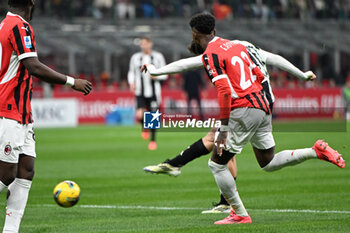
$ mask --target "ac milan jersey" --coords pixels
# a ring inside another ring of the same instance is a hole
[[[218,94],[218,100],[220,108],[220,118],[229,118],[230,112],[232,108],[249,107],[261,109],[270,115],[270,109],[263,93],[261,83],[265,78],[261,71],[252,61],[245,46],[240,43],[238,43],[221,38],[215,37],[208,45],[206,50],[202,56],[202,60],[209,77],[216,87]]]
[[[9,12],[4,20],[0,23],[0,102],[0,117],[4,117],[13,119],[23,124],[32,123],[32,117],[30,100],[32,95],[32,77],[31,77],[21,61],[26,58],[33,57],[37,57],[37,53],[35,47],[35,38],[33,30],[30,24],[21,17]]]

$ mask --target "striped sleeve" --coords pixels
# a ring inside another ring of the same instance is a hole
[[[218,98],[218,102],[220,109],[220,119],[225,119],[229,118],[230,113],[231,109],[231,98],[233,91],[232,85],[231,85],[226,72],[226,65],[223,59],[220,60],[218,55],[214,53],[205,53],[202,58],[204,65],[209,77],[214,84],[217,90]]]
[[[204,54],[202,58],[205,69],[212,83],[214,83],[218,80],[227,77],[225,61],[223,60],[220,61],[218,55],[214,53],[206,54]]]
[[[37,57],[37,52],[35,46],[35,38],[34,33],[30,25],[22,22],[18,24],[13,28],[9,38],[13,48],[17,55],[19,59],[20,60],[31,57]]]

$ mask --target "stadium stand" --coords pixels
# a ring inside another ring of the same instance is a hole
[[[350,7],[348,1],[330,1],[314,0],[303,6],[302,1],[289,1],[285,0],[275,1],[242,1],[238,0],[224,1],[169,1],[95,0],[72,1],[62,0],[53,1],[39,1],[37,15],[32,23],[37,34],[37,43],[41,59],[50,65],[64,72],[88,78],[98,86],[102,88],[107,86],[121,88],[125,87],[125,83],[129,59],[132,53],[138,50],[136,38],[145,35],[151,36],[155,43],[155,48],[164,54],[168,62],[190,55],[187,50],[187,45],[191,39],[190,29],[188,25],[188,16],[195,12],[205,9],[213,9],[213,4],[220,6],[225,5],[231,9],[231,13],[218,22],[217,30],[219,36],[249,41],[267,50],[281,54],[286,57],[299,67],[305,70],[312,69],[317,73],[321,85],[327,86],[344,84],[350,68],[346,61],[350,58],[350,35],[346,32],[350,29],[349,17]],[[272,76],[284,77],[273,85],[299,86],[300,84],[294,81],[287,83],[290,78],[283,72],[275,70]],[[116,14],[122,12],[119,6],[124,6],[124,12],[120,17]],[[0,11],[3,15],[7,12],[0,4]],[[144,8],[148,8],[151,13],[147,15]]]

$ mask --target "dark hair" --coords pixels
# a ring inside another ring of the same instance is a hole
[[[198,32],[205,34],[210,34],[215,28],[215,17],[209,13],[205,13],[207,12],[203,13],[200,13],[193,16],[192,17],[189,24],[190,24],[191,28],[195,28]]]
[[[8,5],[14,7],[25,7],[29,5],[30,1],[31,0],[8,0]]]

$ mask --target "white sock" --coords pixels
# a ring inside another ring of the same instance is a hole
[[[237,190],[235,181],[227,166],[228,165],[221,165],[209,160],[208,164],[213,174],[217,184],[221,192],[225,198],[232,207],[235,212],[238,216],[248,216],[248,214],[241,200]]]
[[[5,223],[3,231],[3,233],[17,233],[19,229],[20,224],[26,205],[30,188],[31,186],[32,181],[29,180],[16,178],[9,186],[10,195],[7,201],[6,216]]]
[[[0,181],[0,193],[5,189],[8,187]]]
[[[262,169],[266,171],[273,171],[278,170],[286,166],[292,166],[300,163],[306,160],[314,158],[318,158],[316,152],[311,148],[304,148],[306,149],[289,150],[285,150],[277,153],[274,157],[270,162],[270,163],[263,168]]]

